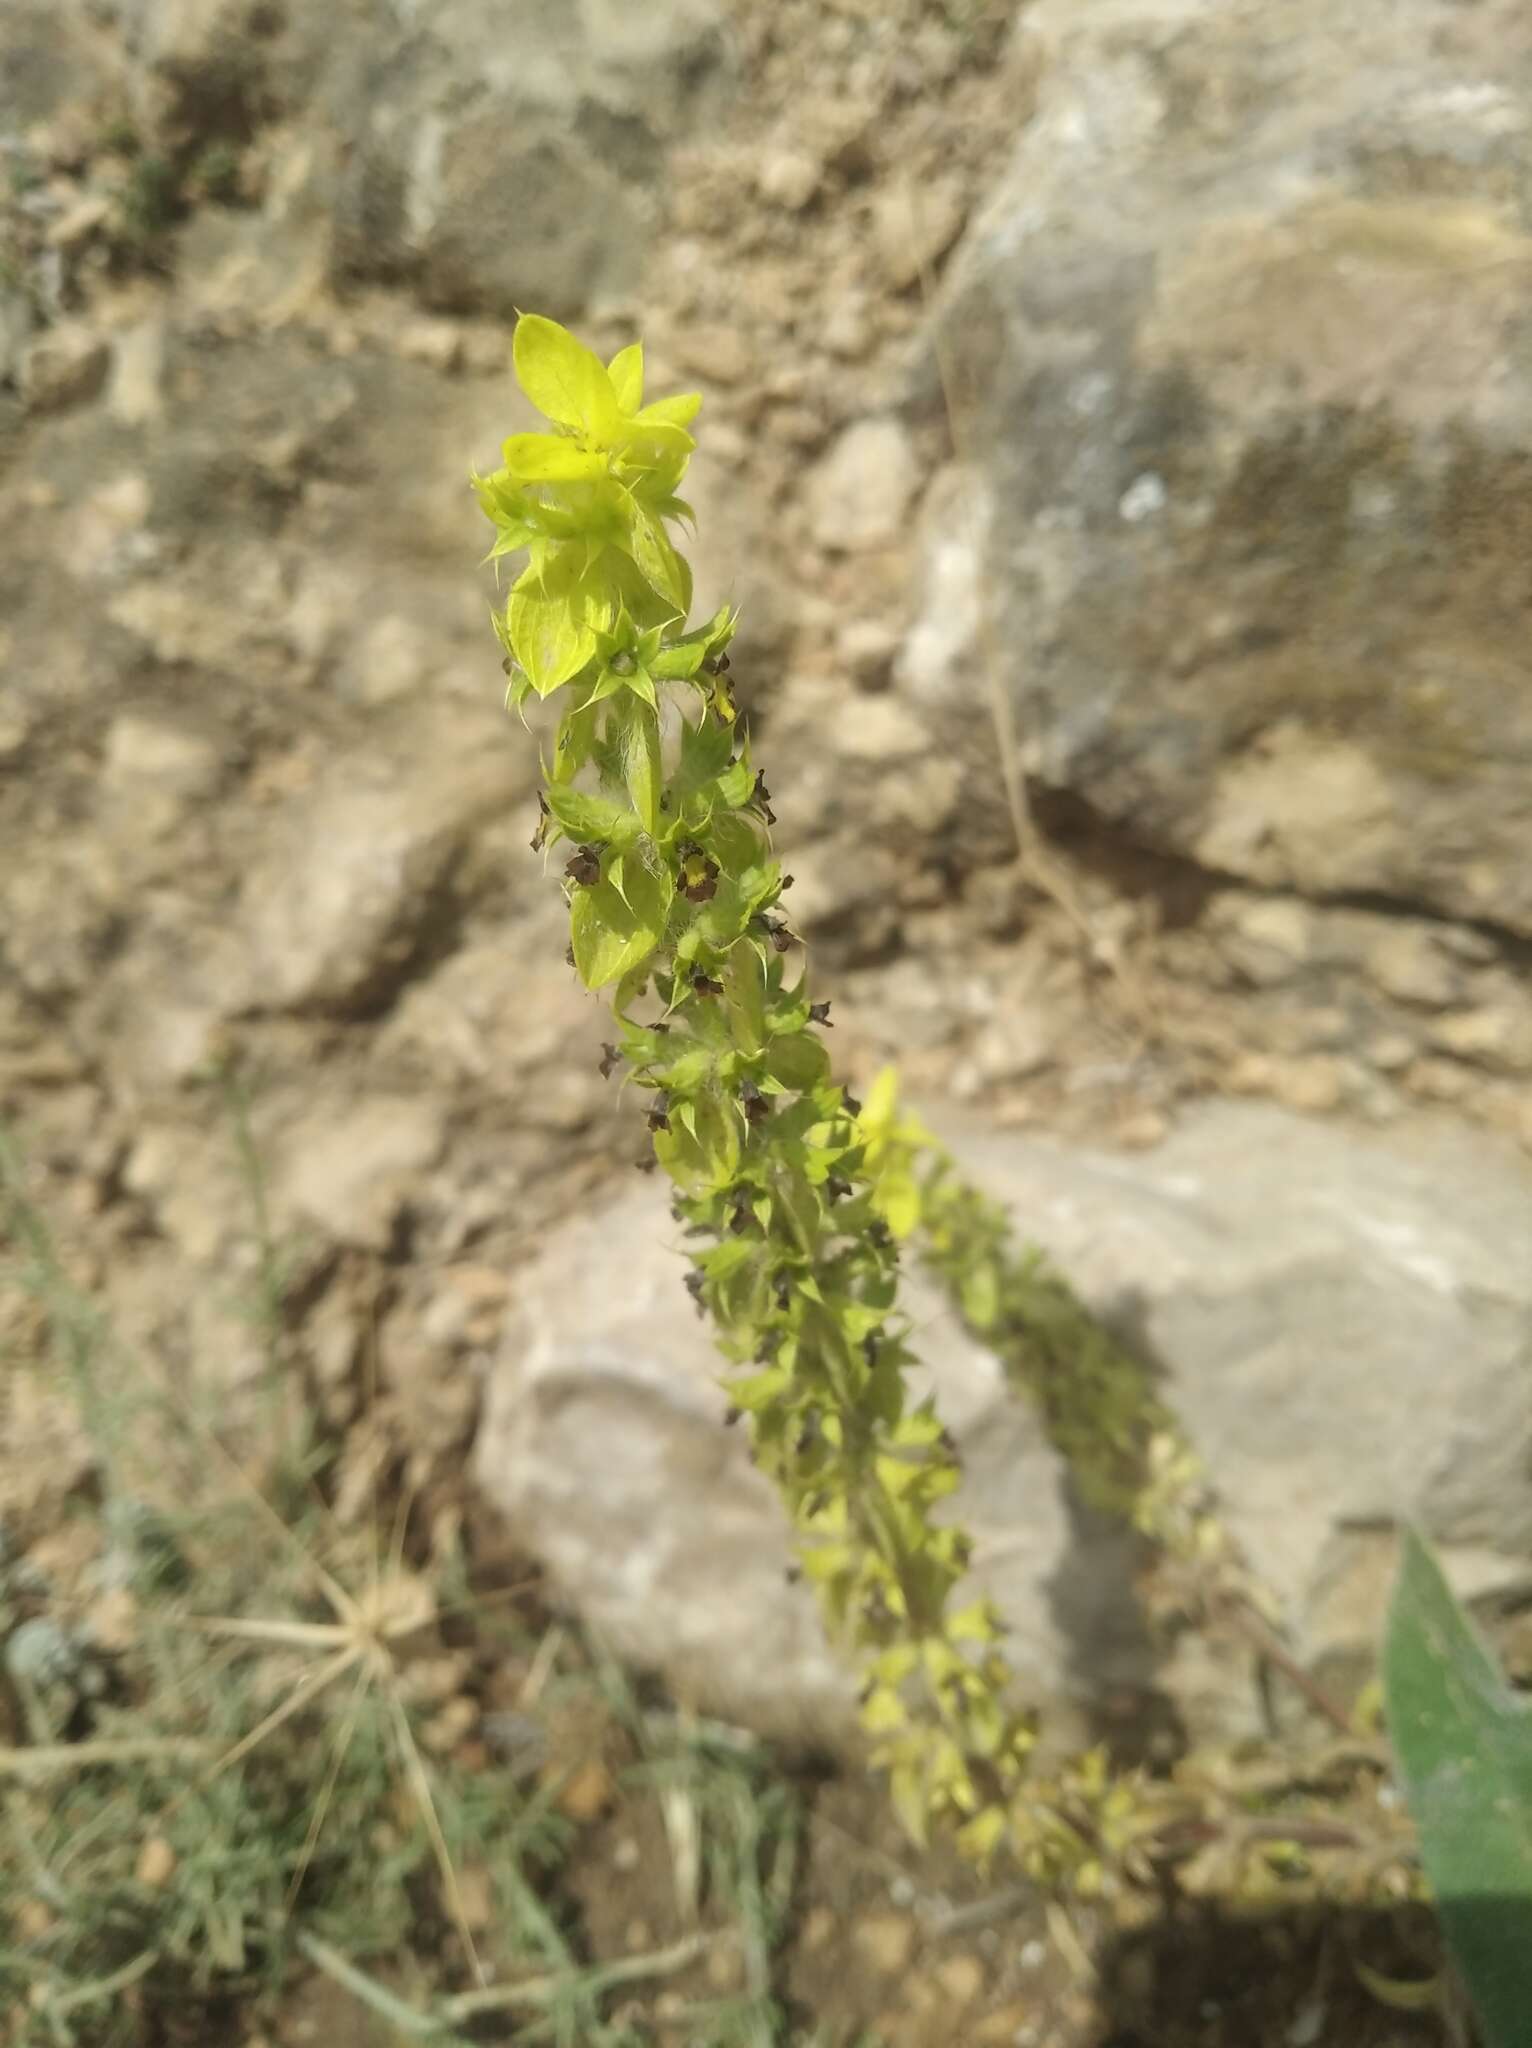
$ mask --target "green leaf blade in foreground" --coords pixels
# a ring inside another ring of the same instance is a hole
[[[1532,1710],[1506,1683],[1421,1537],[1407,1530],[1384,1643],[1384,1677],[1388,1723],[1410,1806],[1420,1832],[1423,1862],[1447,1937],[1479,2016],[1489,2048],[1522,2048],[1532,2037]]]
[[[608,881],[576,890],[572,903],[571,937],[577,970],[587,989],[597,990],[629,974],[655,950],[663,934],[673,893],[673,883],[667,870],[654,875],[642,861],[635,860],[624,875],[625,897]]]

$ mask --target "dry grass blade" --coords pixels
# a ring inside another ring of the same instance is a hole
[[[291,1913],[316,1850],[331,1803],[354,1736],[368,1685],[369,1673],[365,1663],[358,1670],[356,1682],[344,1716],[333,1740],[330,1759],[289,1885],[284,1904],[285,1912]]]
[[[13,1747],[0,1745],[0,1775],[25,1779],[64,1775],[87,1768],[139,1763],[157,1759],[199,1759],[216,1746],[193,1738],[169,1738],[147,1737],[91,1740],[60,1744]]]
[[[211,1766],[205,1776],[210,1778],[220,1774],[249,1753],[304,1706],[319,1696],[326,1688],[355,1664],[364,1654],[363,1646],[352,1643],[314,1670],[301,1674],[288,1697]]]
[[[253,1618],[191,1616],[184,1619],[182,1625],[192,1630],[216,1636],[301,1647],[307,1645],[338,1648],[358,1641],[355,1627],[337,1623],[311,1623]]]
[[[488,1980],[471,1932],[455,1868],[435,1804],[426,1771],[402,1702],[395,1691],[391,1691],[389,1703],[407,1776],[432,1845],[453,1921],[466,1953],[476,1980],[482,1987]]]

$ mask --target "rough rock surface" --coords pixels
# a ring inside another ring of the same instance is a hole
[[[1418,172],[1424,190],[1460,164],[1464,208],[1520,204],[1502,168],[1522,145],[1505,97],[1526,37],[1500,10],[1399,5],[1397,63],[1353,65],[1381,9],[1260,11],[845,0],[406,6],[226,0],[7,0],[0,17],[0,1114],[19,1139],[35,1198],[125,1346],[228,1386],[259,1378],[261,1258],[293,1276],[291,1356],[337,1422],[360,1403],[363,1354],[455,1488],[476,1388],[519,1260],[630,1169],[641,1120],[597,1070],[604,1020],[566,967],[558,877],[529,852],[531,743],[501,712],[483,528],[463,476],[512,423],[506,297],[526,291],[608,351],[642,333],[653,389],[700,387],[698,598],[745,606],[735,675],[771,785],[818,992],[835,998],[837,1068],[854,1081],[893,1056],[917,1091],[972,1102],[992,1123],[1152,1147],[1190,1096],[1231,1091],[1387,1125],[1421,1106],[1532,1141],[1532,947],[1491,917],[1443,914],[1448,897],[1324,894],[1352,854],[1344,775],[1315,781],[1334,821],[1320,867],[1236,877],[1197,864],[1194,790],[1151,858],[1144,812],[1034,803],[1065,902],[1014,868],[984,682],[992,657],[1060,658],[980,625],[1016,579],[976,548],[973,472],[942,470],[950,433],[931,381],[926,285],[958,251],[1037,224],[1001,173],[1041,119],[1050,149],[1083,148],[1065,111],[1095,80],[1113,109],[1146,70],[1198,118],[1182,136],[1124,128],[1088,160],[1106,196],[1139,164],[1167,233],[1191,230],[1169,159],[1192,163],[1212,223],[1225,220],[1231,179],[1276,217],[1249,139],[1310,133],[1320,108],[1436,105],[1453,148]],[[1109,291],[1080,305],[1082,353],[1120,334],[1136,301],[1102,201],[1038,168],[1051,249],[1107,247]],[[1435,782],[1420,816],[1472,850],[1497,817],[1478,770]],[[1276,494],[1248,573],[1317,559],[1308,497]],[[1520,584],[1513,564],[1490,602],[1455,609],[1467,666],[1502,659]],[[1177,517],[1138,465],[1102,529],[1151,539]],[[962,448],[971,371],[1010,391],[979,320],[952,352]],[[264,1255],[229,1092],[237,1079],[277,1241]],[[1399,551],[1418,499],[1363,499],[1372,548]],[[1203,616],[1171,553],[1141,617]],[[1521,360],[1512,348],[1469,408],[1503,423]],[[1391,632],[1404,574],[1366,585],[1366,636]],[[1495,301],[1495,265],[1466,277],[1454,335]],[[1421,390],[1413,356],[1393,355],[1378,417]],[[1095,650],[1115,588],[1064,622]],[[26,403],[49,359],[68,368],[55,406]],[[555,122],[579,128],[581,163],[541,145]],[[1321,171],[1357,180],[1339,125]],[[1230,447],[1244,447],[1238,401],[1219,383]],[[1430,541],[1462,567],[1474,526]],[[382,1163],[348,1177],[348,1130]],[[1486,575],[1514,532],[1484,525]],[[1256,432],[1277,405],[1251,368]],[[1043,544],[1028,501],[1001,522]],[[1417,174],[1383,150],[1366,176]],[[1379,268],[1346,258],[1353,299]],[[1032,277],[1073,291],[1068,259]],[[1057,436],[1024,451],[1046,478]],[[1142,417],[1125,369],[1123,431]],[[1514,770],[1514,703],[1498,754]],[[1112,400],[1078,445],[1110,433]],[[23,1495],[47,1461],[21,1457]]]
[[[1303,1656],[1353,1658],[1377,1629],[1377,1531],[1414,1516],[1476,1590],[1526,1576],[1532,1545],[1532,1414],[1525,1397],[1532,1352],[1532,1172],[1513,1148],[1429,1122],[1377,1139],[1259,1105],[1220,1103],[1191,1114],[1161,1147],[1128,1157],[959,1127],[948,1130],[964,1168],[1009,1205],[1019,1231],[1050,1251],[1088,1300],[1159,1368],[1253,1566],[1282,1603]],[[844,1724],[847,1682],[824,1650],[805,1590],[785,1583],[785,1529],[771,1490],[748,1463],[740,1433],[724,1428],[714,1352],[692,1312],[660,1191],[644,1186],[563,1230],[525,1277],[488,1393],[476,1471],[574,1604],[626,1656],[658,1668],[683,1695],[776,1731],[833,1738]],[[911,1304],[924,1363],[966,1460],[957,1506],[979,1538],[976,1572],[1006,1611],[1023,1680],[1053,1706],[1163,1681],[1126,1595],[1132,1555],[1121,1534],[1080,1513],[1032,1416],[928,1292]],[[1177,1702],[1195,1725],[1240,1728],[1254,1712],[1248,1683],[1230,1668],[1188,1670]]]
[[[1532,693],[1526,688],[1532,387],[1525,283],[1532,260],[1532,32],[1520,0],[1353,5],[1340,20],[1323,0],[1243,0],[1218,8],[1038,0],[1019,23],[1039,78],[1037,108],[965,248],[943,328],[989,513],[995,620],[1030,768],[1144,842],[1263,887],[1390,898],[1532,934],[1532,867],[1524,855],[1532,779]],[[962,659],[910,676],[918,691],[964,685]]]
[[[337,200],[334,260],[341,276],[410,281],[430,306],[512,315],[517,307],[535,305],[560,318],[637,285],[658,216],[652,191],[663,171],[664,147],[687,122],[717,114],[726,48],[715,0],[685,0],[639,9],[611,0],[442,0],[387,39],[352,44],[328,89],[336,127],[346,140]]]

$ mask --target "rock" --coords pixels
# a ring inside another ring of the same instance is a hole
[[[985,567],[994,513],[987,487],[978,468],[958,461],[940,470],[928,489],[921,511],[918,555],[924,569],[921,609],[902,643],[893,680],[919,703],[932,709],[968,702],[971,716],[972,680],[988,646],[989,590]]]
[[[29,294],[17,284],[8,279],[0,283],[0,385],[20,381],[21,369],[33,331],[35,315]]]
[[[216,786],[222,771],[224,750],[215,736],[191,729],[188,725],[136,711],[120,712],[107,730],[103,772],[109,782],[134,795],[149,787],[190,799],[206,795]]]
[[[421,362],[442,373],[450,373],[460,366],[463,353],[463,335],[460,323],[440,318],[421,317],[407,323],[398,336],[397,345],[400,354],[407,360]]]
[[[980,1031],[971,1050],[971,1063],[975,1079],[982,1084],[1013,1082],[1040,1070],[1057,1057],[1064,1035],[1064,1027],[1053,1006],[1034,997],[1023,1002],[1004,1005]]]
[[[826,349],[843,361],[860,361],[871,352],[876,337],[864,295],[849,291],[836,298],[829,311],[819,337]]]
[[[1367,0],[1347,10],[1342,35],[1325,0],[1193,11],[1171,28],[1159,0],[1127,0],[1107,11],[1039,0],[1018,25],[1039,94],[1008,171],[969,234],[940,326],[957,387],[975,394],[961,428],[986,486],[993,529],[984,548],[1000,646],[1027,649],[1009,671],[1030,770],[1140,839],[1269,888],[1377,894],[1532,934],[1532,866],[1524,858],[1532,721],[1524,658],[1532,601],[1522,574],[1532,540],[1522,479],[1532,450],[1532,360],[1514,345],[1532,242],[1532,53],[1519,0],[1489,0],[1467,21],[1440,0]],[[966,718],[968,662],[949,659],[920,678]],[[964,645],[940,590],[936,563],[927,614],[933,636]]]
[[[1440,1009],[1452,1003],[1461,992],[1463,978],[1461,969],[1428,926],[1413,922],[1403,922],[1382,934],[1366,953],[1365,966],[1372,979],[1384,992],[1402,1002]]]
[[[440,942],[454,915],[458,873],[475,832],[528,792],[536,759],[499,720],[455,711],[451,723],[413,713],[394,722],[386,743],[337,759],[311,788],[291,799],[267,852],[245,879],[241,916],[250,948],[246,1002],[253,1008],[358,1015],[389,1000],[422,950]]]
[[[1273,1097],[1291,1109],[1314,1113],[1323,1113],[1339,1107],[1346,1093],[1346,1073],[1341,1063],[1332,1057],[1318,1055],[1307,1058],[1272,1059],[1267,1086]]]
[[[444,1144],[446,1111],[442,1103],[418,1096],[369,1096],[343,1105],[319,1103],[285,1136],[274,1191],[279,1209],[331,1242],[380,1253],[388,1251],[400,1216],[420,1180],[439,1158]]]
[[[135,931],[133,947],[112,973],[100,980],[82,1007],[82,1021],[90,1035],[110,1046],[114,1091],[124,1109],[207,1077],[232,1050],[226,1027],[235,1008],[245,959],[236,934],[223,927],[210,928],[179,901],[174,925]]]
[[[35,412],[61,411],[85,403],[95,396],[104,384],[112,355],[107,341],[82,323],[70,321],[48,328],[25,347],[20,357],[20,391],[28,406]]]
[[[1209,924],[1221,934],[1221,949],[1247,979],[1259,986],[1268,986],[1289,980],[1308,962],[1314,950],[1314,915],[1303,902],[1286,898],[1250,898],[1237,892],[1227,892],[1210,906]]]
[[[1503,1005],[1458,1012],[1434,1021],[1429,1034],[1435,1043],[1451,1054],[1512,1075],[1532,1072],[1532,1015],[1526,1008]]]
[[[108,0],[107,12],[115,12],[133,55],[150,69],[185,75],[234,56],[241,41],[271,30],[272,11],[253,0]]]
[[[725,1400],[713,1379],[714,1358],[680,1283],[680,1264],[664,1248],[666,1219],[660,1192],[647,1186],[557,1234],[518,1286],[511,1327],[491,1384],[474,1456],[479,1483],[521,1536],[531,1539],[558,1587],[619,1654],[662,1669],[681,1699],[799,1741],[848,1736],[854,1709],[850,1687],[823,1640],[810,1596],[784,1579],[789,1554],[772,1493],[722,1422]]]
[[[849,553],[882,546],[898,538],[919,482],[918,465],[908,435],[896,419],[885,417],[864,419],[847,428],[806,480],[805,493],[812,539],[821,547]]]
[[[1414,1041],[1404,1033],[1387,1032],[1380,1034],[1368,1042],[1365,1049],[1367,1058],[1374,1066],[1387,1073],[1397,1072],[1409,1065],[1414,1058],[1418,1049]]]
[[[0,1521],[12,1536],[21,1529],[54,1529],[66,1513],[66,1503],[99,1479],[100,1454],[73,1395],[33,1372],[8,1373],[4,1393],[5,1460],[0,1465]],[[7,1326],[6,1339],[16,1342],[19,1357],[21,1340],[34,1334]]]
[[[896,290],[904,290],[921,282],[957,239],[964,225],[966,210],[961,184],[952,179],[916,182],[908,178],[889,185],[874,201],[872,215],[875,244],[887,282]]]
[[[757,168],[755,183],[760,196],[772,204],[793,212],[801,212],[819,192],[823,169],[814,157],[801,150],[779,147],[765,152]]]
[[[685,370],[720,385],[733,386],[749,381],[755,370],[755,360],[747,340],[738,328],[721,323],[688,323],[678,333],[675,344],[677,360]]]
[[[95,11],[113,18],[134,66],[137,102],[151,112],[157,132],[182,152],[200,144],[242,144],[258,126],[292,113],[321,95],[325,74],[344,64],[355,37],[377,33],[376,19],[362,0],[339,0],[322,11],[273,5],[270,0],[101,0]]]
[[[1474,1090],[1474,1077],[1469,1069],[1455,1060],[1422,1057],[1413,1061],[1404,1071],[1403,1080],[1410,1092],[1428,1101],[1444,1103],[1460,1102]]]
[[[946,2000],[954,2007],[964,2009],[971,2005],[984,1988],[985,1976],[983,1965],[972,1954],[960,1953],[947,1957],[936,1965],[934,1975]]]
[[[6,129],[17,136],[57,113],[60,107],[100,91],[111,78],[113,67],[83,10],[61,9],[49,0],[6,0],[4,19],[4,120]]]
[[[840,747],[848,756],[875,763],[909,760],[927,753],[931,736],[919,719],[902,704],[886,694],[849,701],[837,723],[837,735]]]
[[[107,404],[113,416],[125,426],[138,427],[158,419],[163,412],[164,324],[151,318],[125,328],[116,336]]]
[[[507,318],[524,305],[566,318],[601,297],[621,296],[640,281],[654,223],[654,194],[668,141],[718,109],[725,81],[723,24],[715,0],[676,0],[636,10],[620,0],[443,0],[425,13],[404,17],[388,32],[353,39],[327,79],[321,99],[344,148],[334,208],[333,268],[337,278],[408,282],[434,310],[494,312]]]
[[[110,222],[114,211],[114,200],[111,194],[97,190],[80,193],[48,227],[43,240],[48,248],[69,252],[77,248]]]
[[[859,1920],[852,1929],[852,1945],[869,1966],[881,1975],[900,1975],[907,1968],[914,1951],[916,1936],[916,1925],[907,1915],[894,1913],[870,1914]]]
[[[1514,1144],[1424,1120],[1368,1136],[1262,1104],[1213,1101],[1189,1115],[1158,1150],[1123,1155],[1075,1152],[1042,1138],[996,1135],[944,1111],[937,1120],[964,1167],[1053,1255],[1090,1303],[1156,1364],[1254,1567],[1285,1607],[1303,1655],[1353,1653],[1318,1624],[1375,1610],[1338,1597],[1350,1531],[1416,1517],[1449,1559],[1505,1581],[1532,1558],[1532,1416],[1525,1403],[1532,1167]],[[723,1427],[718,1361],[687,1297],[662,1189],[646,1184],[558,1231],[517,1284],[512,1321],[489,1386],[475,1461],[479,1480],[578,1609],[622,1654],[660,1671],[681,1696],[777,1735],[838,1741],[847,1731],[848,1681],[824,1642],[803,1588],[785,1583],[785,1522],[736,1431]],[[1190,1723],[1205,1732],[1250,1726],[1255,1702],[1230,1665],[1159,1670],[1131,1601],[1131,1544],[1074,1505],[1031,1411],[921,1285],[909,1303],[938,1401],[958,1440],[966,1471],[956,1506],[978,1539],[976,1580],[1000,1601],[1023,1684],[1055,1711],[1121,1684],[1171,1683]]]
[[[893,628],[871,619],[851,619],[842,626],[836,636],[836,652],[859,689],[876,692],[887,687],[900,638]]]

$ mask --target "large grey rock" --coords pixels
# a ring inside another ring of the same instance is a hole
[[[65,102],[101,95],[110,85],[115,67],[99,36],[93,34],[83,9],[59,6],[52,0],[8,0],[0,20],[0,129],[13,145],[27,128],[52,116]]]
[[[1360,0],[1338,12],[1324,0],[1237,0],[1217,8],[1152,0],[1036,0],[1019,25],[1039,73],[1036,111],[961,258],[941,327],[990,533],[983,561],[1031,769],[1149,841],[1256,883],[1315,892],[1380,892],[1532,932],[1532,870],[1524,849],[1532,782],[1532,693],[1526,685],[1532,378],[1525,291],[1532,255],[1532,21],[1520,0]],[[904,681],[971,720],[973,658],[938,575]]]
[[[638,285],[659,216],[667,147],[697,123],[716,118],[729,74],[723,12],[716,0],[670,0],[637,8],[625,0],[443,0],[378,8],[371,0],[328,0],[324,6],[274,7],[265,0],[102,0],[132,60],[153,87],[154,127],[181,154],[202,141],[241,144],[278,122],[286,123],[259,213],[201,213],[184,236],[214,301],[273,302],[287,318],[326,272],[331,283],[402,283],[433,308],[504,315],[530,305],[564,318]],[[44,65],[42,49],[22,51],[31,69]]]
[[[1473,1591],[1518,1579],[1532,1562],[1532,1167],[1511,1147],[1433,1123],[1378,1138],[1249,1103],[1200,1108],[1154,1153],[1118,1156],[940,1122],[965,1169],[1009,1206],[1019,1232],[1048,1248],[1097,1311],[1134,1338],[1159,1369],[1254,1567],[1283,1603],[1302,1655],[1351,1657],[1376,1630],[1391,1524],[1418,1517]],[[823,1642],[809,1598],[783,1578],[789,1555],[779,1506],[723,1419],[717,1357],[692,1311],[662,1190],[645,1182],[555,1236],[518,1283],[516,1314],[489,1388],[476,1472],[569,1598],[624,1656],[659,1669],[682,1695],[775,1732],[837,1741],[849,1725],[850,1683]],[[1167,1683],[1194,1727],[1238,1729],[1255,1710],[1247,1676],[1225,1659],[1160,1670],[1131,1601],[1132,1545],[1077,1506],[1032,1414],[925,1289],[910,1303],[931,1382],[965,1456],[958,1508],[978,1537],[977,1578],[1002,1604],[1023,1684],[1058,1713],[1126,1686]]]
[[[341,276],[409,279],[431,306],[510,314],[528,305],[565,318],[606,294],[627,292],[639,279],[654,222],[652,201],[668,141],[716,107],[725,45],[716,0],[675,0],[642,9],[614,0],[438,0],[428,9],[410,9],[394,35],[353,41],[325,95],[335,128],[345,138],[347,162],[337,192],[335,262]]]
[[[527,792],[532,768],[494,713],[441,719],[412,713],[385,726],[370,746],[337,759],[313,787],[296,796],[244,883],[239,916],[248,951],[245,1008],[344,1014],[365,1013],[387,1003],[423,957],[450,944],[461,901],[463,864],[475,837]]]

